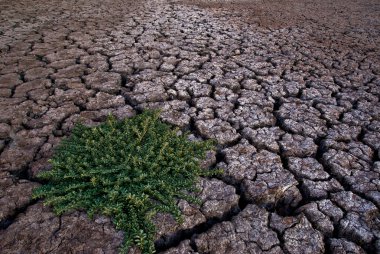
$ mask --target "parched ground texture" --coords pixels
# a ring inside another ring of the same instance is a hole
[[[48,161],[54,148],[79,120],[91,126],[101,123],[110,112],[120,118],[129,117],[146,108],[162,108],[162,120],[192,132],[191,139],[214,138],[219,143],[217,152],[208,154],[204,167],[219,167],[225,172],[216,178],[199,181],[201,205],[193,205],[181,200],[177,203],[185,215],[184,223],[179,225],[168,215],[160,214],[154,219],[158,229],[156,246],[158,253],[380,253],[380,4],[377,0],[321,1],[298,0],[213,1],[150,0],[144,1],[120,0],[40,0],[0,1],[0,253],[117,253],[124,233],[116,231],[109,219],[99,216],[93,222],[82,212],[75,212],[58,217],[40,202],[31,200],[31,190],[40,184],[36,178],[38,172],[49,169]],[[129,253],[139,253],[138,249],[131,249]]]

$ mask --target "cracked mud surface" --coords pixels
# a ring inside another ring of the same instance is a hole
[[[68,134],[77,121],[92,126],[100,123],[111,113],[120,118],[130,117],[146,108],[162,108],[162,120],[192,132],[190,139],[213,138],[219,142],[217,153],[209,153],[202,166],[223,168],[223,174],[213,179],[202,179],[199,183],[201,204],[195,206],[179,199],[178,204],[185,216],[181,225],[168,215],[158,214],[155,219],[157,234],[156,249],[161,253],[380,253],[380,4],[373,0],[359,1],[294,1],[189,2],[156,0],[139,2],[126,0],[84,1],[0,1],[0,248],[3,253],[116,253],[124,235],[114,229],[109,219],[99,216],[93,222],[81,211],[57,217],[39,201],[31,200],[31,190],[39,185],[36,174],[50,167],[48,161],[60,140]],[[129,253],[139,253],[138,249],[131,249]]]

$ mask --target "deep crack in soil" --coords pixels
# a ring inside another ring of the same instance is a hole
[[[120,119],[132,116],[148,108],[161,108],[161,119],[191,133],[190,139],[212,138],[218,140],[218,151],[209,154],[203,164],[205,168],[222,168],[224,173],[216,178],[202,178],[199,183],[201,205],[193,205],[179,199],[178,204],[184,215],[184,223],[179,226],[171,216],[159,214],[155,217],[157,251],[164,253],[380,253],[380,18],[380,4],[377,0],[321,1],[297,0],[210,1],[164,0],[141,1],[119,0],[10,1],[0,0],[0,248],[2,253],[117,253],[124,234],[116,231],[108,218],[98,217],[93,222],[82,212],[75,212],[58,217],[40,201],[31,201],[31,190],[39,185],[36,174],[50,168],[48,160],[63,137],[69,135],[75,123],[80,121],[91,127],[100,123],[111,113]],[[129,253],[140,253],[132,248]]]

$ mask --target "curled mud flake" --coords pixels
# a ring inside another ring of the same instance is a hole
[[[316,155],[318,147],[314,142],[312,138],[302,136],[298,135],[293,135],[286,133],[282,138],[280,142],[279,141],[281,151],[284,156],[295,157],[311,157]]]
[[[209,252],[213,253],[219,251],[223,253],[245,253],[249,251],[263,252],[265,253],[273,248],[280,243],[276,233],[268,227],[269,213],[265,210],[254,205],[248,205],[247,207],[230,221],[217,224],[208,231],[197,236],[195,240],[195,244],[199,252]]]
[[[38,172],[49,170],[51,166],[48,161],[60,140],[70,135],[76,122],[81,122],[87,126],[99,126],[111,113],[121,120],[146,109],[161,108],[161,120],[179,127],[182,131],[191,130],[190,140],[217,139],[219,152],[209,152],[202,168],[218,167],[224,172],[215,179],[203,180],[201,187],[202,205],[196,206],[182,200],[177,203],[186,215],[181,228],[172,217],[159,217],[157,225],[161,233],[156,242],[157,252],[177,253],[218,252],[233,253],[298,253],[317,253],[323,250],[318,232],[324,236],[325,251],[333,253],[380,253],[378,210],[380,206],[380,130],[378,34],[373,25],[380,15],[370,0],[360,4],[354,1],[322,1],[300,8],[298,2],[271,1],[257,5],[244,2],[176,1],[168,3],[158,0],[144,2],[124,0],[85,1],[43,1],[39,3],[24,0],[1,3],[0,44],[0,169],[3,180],[0,187],[4,194],[1,226],[5,241],[0,242],[0,248],[8,252],[80,252],[115,253],[122,239],[109,222],[98,227],[95,222],[82,221],[82,213],[67,214],[60,219],[30,200],[29,193]],[[236,203],[260,215],[261,221],[242,215],[239,221],[252,221],[251,225],[234,221]],[[255,228],[275,244],[257,241]],[[247,202],[266,207],[267,211],[252,207]],[[140,249],[132,247],[128,253],[140,253]],[[80,237],[76,229],[88,232]],[[278,239],[272,238],[272,231],[276,232]],[[268,227],[262,225],[262,221],[268,221]],[[31,218],[38,213],[41,218]]]
[[[286,250],[290,253],[324,253],[325,247],[322,233],[321,233],[313,228],[311,223],[307,219],[306,217],[301,217],[300,221],[294,226],[286,230],[284,234],[284,246]]]
[[[291,102],[282,104],[277,112],[278,119],[280,120],[282,126],[287,130],[300,135],[304,135],[310,137],[314,139],[325,136],[326,129],[326,121],[320,118],[321,113],[316,109],[302,102]]]
[[[186,101],[176,100],[170,100],[172,101],[158,102],[144,103],[139,105],[138,108],[145,109],[159,109],[161,112],[160,116],[162,120],[168,123],[172,124],[181,128],[188,128],[190,123],[191,118],[190,116],[193,112],[193,108],[190,108]]]
[[[218,163],[217,167],[223,169],[223,174],[222,176],[223,180],[229,183],[236,184],[240,183],[243,179],[249,179],[251,180],[255,178],[256,172],[255,168],[250,166],[254,163],[252,155],[256,153],[256,148],[249,144],[247,140],[242,139],[237,145],[227,148],[222,150],[225,162]]]
[[[233,124],[234,128],[243,128],[248,127],[252,128],[267,127],[275,126],[276,120],[270,108],[263,108],[260,106],[254,104],[252,105],[246,105],[240,106],[234,110],[234,114],[229,119]]]
[[[281,136],[286,133],[278,127],[263,127],[265,128],[254,129],[248,128],[244,128],[242,132],[244,138],[245,138],[251,141],[254,146],[259,149],[264,149],[277,153],[281,152],[280,151],[280,147],[279,142],[281,138]]]
[[[332,201],[347,212],[347,213],[339,223],[339,235],[356,243],[360,245],[364,245],[368,244],[374,240],[377,233],[378,235],[379,228],[378,224],[379,212],[378,208],[371,202],[364,199],[350,192],[345,191],[332,194]]]
[[[242,183],[242,187],[244,195],[247,200],[252,201],[271,209],[275,208],[280,204],[285,209],[295,207],[302,198],[300,193],[297,187],[298,183],[294,177],[289,171],[285,170],[282,166],[281,158],[277,155],[264,150],[261,152],[254,155],[252,159],[253,163],[249,168],[258,174],[256,176],[253,180],[244,179]]]
[[[227,122],[223,121],[219,119],[214,119],[210,120],[200,120],[195,123],[196,128],[199,133],[203,136],[207,138],[215,139],[217,140],[219,144],[223,145],[232,143],[238,140],[240,136],[234,128]]]
[[[179,200],[178,205],[183,215],[183,222],[179,223],[170,215],[161,213],[157,214],[154,219],[154,223],[157,227],[156,238],[157,239],[156,244],[164,246],[169,246],[178,241],[182,234],[186,235],[186,231],[190,232],[198,226],[212,220],[221,220],[238,210],[238,206],[239,196],[235,192],[235,188],[222,182],[222,181],[215,179],[207,180],[209,179],[202,178],[198,185],[201,191],[197,196],[200,200],[200,204],[198,205],[191,204],[184,200]]]
[[[328,240],[329,250],[330,252],[334,254],[343,253],[347,253],[364,254],[366,253],[362,248],[354,243],[344,239],[342,239],[332,238]]]
[[[127,93],[127,99],[133,104],[152,102],[164,101],[166,100],[168,95],[167,94],[163,86],[161,85],[157,85],[154,83],[150,81],[144,81],[140,83],[137,83],[134,87],[132,92]]]

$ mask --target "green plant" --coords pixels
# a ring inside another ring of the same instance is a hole
[[[159,120],[159,111],[147,111],[139,115],[119,122],[110,116],[104,124],[91,128],[81,125],[77,125],[69,138],[63,140],[51,160],[52,170],[39,174],[40,178],[47,181],[46,185],[41,186],[34,191],[34,198],[45,198],[45,204],[53,207],[54,211],[58,214],[77,209],[84,210],[92,217],[96,214],[102,214],[111,217],[117,229],[125,230],[125,238],[121,251],[125,253],[132,244],[136,245],[145,253],[153,253],[155,228],[151,218],[158,212],[171,213],[179,222],[182,214],[176,204],[177,199],[184,199],[190,202],[198,202],[193,194],[196,190],[195,185],[199,176],[214,174],[213,170],[206,172],[200,168],[199,162],[204,158],[206,151],[214,148],[213,141],[192,142],[188,140],[186,134],[177,135],[178,130],[172,128]]]

